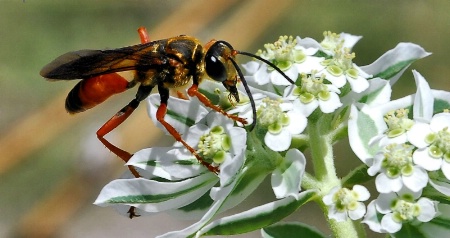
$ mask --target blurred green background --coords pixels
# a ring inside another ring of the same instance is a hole
[[[128,0],[120,1],[94,0],[64,1],[32,0],[0,0],[0,144],[0,150],[5,159],[0,157],[0,179],[0,237],[48,237],[130,237],[153,236],[167,231],[184,227],[189,223],[177,222],[166,214],[130,220],[119,216],[111,208],[101,208],[91,205],[103,185],[125,169],[120,166],[120,161],[106,151],[103,145],[95,140],[95,131],[118,110],[134,97],[134,90],[80,115],[69,117],[64,113],[64,95],[74,86],[75,82],[46,82],[39,74],[40,68],[61,54],[72,50],[115,48],[140,43],[136,30],[140,26],[146,26],[152,39],[168,38],[176,34],[194,34],[203,42],[220,37],[234,45],[237,49],[254,52],[268,42],[273,42],[280,35],[297,35],[321,40],[323,31],[345,32],[364,37],[353,49],[356,54],[355,62],[360,66],[368,64],[400,42],[412,42],[420,45],[434,54],[413,64],[394,88],[394,98],[414,93],[415,87],[411,69],[417,69],[429,82],[432,88],[449,90],[450,58],[450,2],[445,0],[435,1],[390,1],[386,0],[376,1],[290,1],[284,0],[262,1],[231,1],[227,4],[210,1],[154,0],[150,1]],[[134,123],[137,129],[158,137],[147,141],[144,147],[124,147],[132,152],[140,148],[166,144],[160,137],[161,133],[156,131],[144,114],[137,115],[145,123]],[[339,151],[337,155],[339,170],[343,175],[358,161],[350,151]],[[300,211],[294,218],[312,222],[327,233],[327,227],[321,226],[322,215]],[[66,193],[64,189],[74,185],[80,185],[80,190],[69,190],[69,196],[63,200],[70,204],[78,203],[70,212],[58,214],[68,206],[63,201],[51,199]],[[253,196],[245,203],[252,204],[270,200],[274,197],[270,190]],[[162,25],[169,17],[181,14],[182,8],[192,12],[182,20],[169,25]],[[145,135],[136,133],[127,138],[119,134],[110,138],[116,141],[140,138]],[[253,34],[249,45],[240,40],[239,35]],[[173,35],[165,35],[157,26],[174,31]],[[190,22],[193,17],[204,20],[202,24]],[[279,13],[274,10],[283,3],[287,6]],[[240,237],[260,237],[257,232]],[[264,11],[255,8],[250,4],[263,5]],[[48,233],[32,233],[47,229]],[[318,210],[314,205],[307,209]],[[35,123],[41,120],[49,124]],[[257,30],[262,24],[263,30]],[[11,138],[18,138],[12,143]]]

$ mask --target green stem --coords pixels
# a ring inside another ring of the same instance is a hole
[[[336,174],[334,163],[333,151],[332,144],[332,137],[326,127],[319,121],[323,120],[308,120],[308,133],[310,141],[309,142],[313,163],[315,175],[318,180],[322,182],[326,182],[326,184],[334,186],[339,185],[340,181]]]
[[[304,181],[304,185],[313,186],[321,191],[319,195],[322,199],[333,187],[341,185],[341,180],[337,177],[334,161],[333,145],[335,134],[333,131],[332,118],[327,115],[321,115],[318,117],[314,117],[308,120],[308,126],[309,144],[311,152],[315,176],[317,180],[308,176],[306,181]],[[333,237],[340,238],[353,238],[364,237],[366,236],[363,228],[360,222],[354,222],[348,219],[342,222],[338,222],[333,219],[328,219],[331,231],[333,232]],[[318,202],[324,213],[324,214],[328,214],[328,208],[320,198]]]

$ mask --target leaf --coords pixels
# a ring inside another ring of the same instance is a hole
[[[296,196],[291,196],[247,210],[241,213],[219,219],[202,228],[199,232],[200,234],[209,235],[228,235],[241,234],[263,228],[277,222],[284,218],[312,199],[318,193],[314,190],[309,190],[299,194]]]
[[[185,148],[163,147],[156,147],[154,148],[149,148],[143,149],[135,153],[127,163],[126,165],[134,166],[144,170],[153,176],[155,176],[173,181],[178,180],[185,179],[197,176],[206,170],[204,166],[200,165],[190,152],[183,153]]]
[[[173,126],[180,134],[184,135],[188,128],[196,123],[205,117],[208,112],[206,108],[195,98],[190,98],[189,100],[185,100],[173,97],[170,97],[167,104],[167,112],[164,118],[166,122]],[[147,107],[148,113],[152,120],[154,124],[168,133],[162,124],[157,121],[156,114],[160,105],[160,98],[159,94],[153,94],[148,97],[147,102]]]
[[[285,158],[282,161],[272,173],[271,180],[271,184],[277,199],[286,197],[290,195],[294,195],[298,193],[303,175],[305,171],[306,162],[306,158],[301,152],[296,149],[291,149],[287,151]]]
[[[370,65],[360,67],[363,71],[369,74],[372,74],[374,78],[378,77],[389,81],[392,86],[398,79],[406,69],[412,63],[416,60],[430,55],[430,53],[425,51],[423,48],[418,45],[411,43],[399,43],[395,48],[388,51]]]
[[[350,145],[353,151],[358,157],[362,161],[367,164],[369,158],[372,158],[374,154],[377,150],[376,146],[369,146],[369,143],[372,138],[380,133],[376,125],[376,121],[363,111],[358,110],[356,106],[352,105],[351,109],[350,118],[348,122],[349,139]]]
[[[418,227],[405,223],[403,225],[401,230],[394,234],[391,234],[392,237],[399,238],[413,238],[411,237],[418,238],[426,238],[428,237],[419,230]]]
[[[219,191],[215,191],[213,197],[214,202],[209,209],[199,221],[184,229],[179,231],[174,231],[157,237],[192,237],[198,231],[212,220],[215,215],[230,208],[235,206],[248,197],[250,193],[254,191],[267,175],[266,173],[261,173],[261,170],[253,167],[246,167],[231,184],[224,187],[221,187]],[[210,194],[213,194],[212,190]]]
[[[142,178],[124,179],[120,179],[114,180],[109,183],[103,188],[95,202],[96,205],[103,206],[109,206],[118,204],[127,205],[131,205],[148,212],[158,212],[182,207],[191,203],[199,198],[209,190],[212,186],[218,182],[217,177],[211,173],[206,173],[199,176],[177,182],[161,182]]]
[[[434,111],[433,109],[434,114],[435,114],[443,112],[444,109],[450,109],[450,92],[439,90],[431,90],[434,97]]]
[[[314,238],[323,238],[328,237],[315,228],[306,224],[297,222],[291,222],[287,223],[283,223],[279,223],[266,227],[261,230],[262,236],[264,238],[276,238],[295,237],[300,236],[301,233],[301,237]]]
[[[419,120],[430,121],[433,115],[433,107],[434,99],[429,85],[421,74],[414,70],[413,71],[414,77],[416,81],[417,91],[414,98],[413,114],[415,120]]]

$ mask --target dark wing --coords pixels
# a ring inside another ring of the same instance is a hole
[[[138,64],[144,64],[137,67],[149,67],[153,64],[158,64],[162,55],[158,53],[164,43],[163,41],[154,41],[145,44],[141,44],[127,47],[109,50],[84,50],[69,52],[60,56],[48,64],[40,71],[40,75],[48,79],[52,79],[56,80],[60,79],[64,80],[75,79],[83,79],[109,73],[136,69]]]

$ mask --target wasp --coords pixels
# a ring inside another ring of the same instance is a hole
[[[217,174],[219,169],[206,161],[189,145],[182,138],[179,132],[163,118],[166,114],[170,88],[175,88],[192,83],[187,92],[189,96],[196,97],[206,106],[235,121],[247,124],[246,120],[235,115],[231,115],[218,106],[213,104],[209,99],[198,90],[198,86],[205,76],[222,83],[229,93],[229,100],[240,101],[236,84],[241,81],[251,102],[254,121],[250,126],[250,131],[256,124],[256,108],[250,89],[235,59],[236,54],[251,56],[266,63],[279,72],[291,83],[295,83],[272,63],[256,55],[236,50],[226,41],[212,40],[203,46],[198,39],[190,36],[182,35],[162,40],[150,41],[146,30],[143,26],[137,30],[141,39],[141,44],[110,50],[82,50],[69,52],[58,57],[40,70],[40,75],[52,81],[63,80],[82,79],[69,93],[65,102],[65,107],[68,112],[73,114],[87,110],[103,102],[111,96],[125,91],[139,84],[135,98],[108,120],[97,132],[98,139],[112,152],[126,162],[131,158],[132,154],[110,143],[104,136],[116,128],[128,118],[143,100],[147,98],[153,89],[157,87],[160,97],[160,105],[156,113],[156,118],[176,140],[180,142],[196,157],[199,162],[211,171]],[[134,75],[133,79],[127,80],[116,72],[133,71]],[[129,170],[136,177],[140,177],[135,167],[129,166]]]

